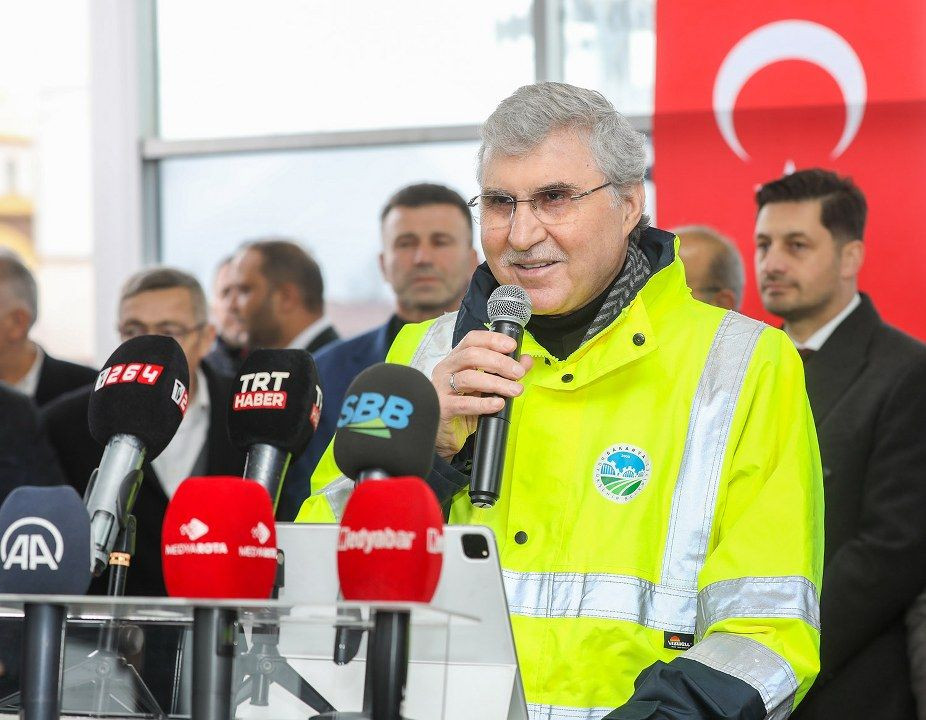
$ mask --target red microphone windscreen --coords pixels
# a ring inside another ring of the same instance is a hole
[[[233,477],[196,477],[186,479],[178,488],[166,510],[162,530],[162,562],[165,585],[169,595],[177,597],[268,599],[271,593],[277,573],[276,537],[272,505],[266,490],[256,482]]]
[[[430,602],[439,581],[443,555],[443,517],[436,497],[424,481],[415,476],[363,481],[355,488],[345,508],[339,534],[337,562],[341,590],[345,599],[360,601]]]

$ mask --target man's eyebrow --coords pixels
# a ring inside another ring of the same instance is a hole
[[[482,189],[481,195],[502,195],[509,196],[513,195],[509,191],[499,188],[489,186]]]
[[[574,184],[563,181],[555,181],[543,185],[537,188],[533,192],[535,193],[556,190],[578,191],[579,187]]]

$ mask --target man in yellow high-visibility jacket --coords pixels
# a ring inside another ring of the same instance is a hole
[[[487,263],[477,269],[460,311],[401,331],[386,360],[414,365],[431,377],[442,404],[435,467],[427,481],[449,509],[451,522],[484,524],[495,530],[531,720],[622,718],[664,720],[785,718],[811,685],[819,666],[819,592],[822,551],[822,488],[819,456],[799,358],[785,335],[756,321],[694,301],[687,287],[674,236],[650,227],[643,210],[644,145],[642,137],[597,93],[562,84],[544,83],[522,88],[502,103],[485,124],[479,158],[480,195],[475,198]],[[504,397],[515,397],[500,500],[489,510],[473,508],[466,492],[476,418],[500,410]],[[515,341],[486,329],[488,295],[501,283],[525,287],[534,305],[518,362],[507,356]],[[313,492],[297,520],[334,522],[352,487],[338,472],[329,447],[313,478]]]

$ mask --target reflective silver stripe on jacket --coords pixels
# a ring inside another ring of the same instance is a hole
[[[340,522],[346,505],[355,487],[355,482],[347,477],[342,475],[322,489],[321,494],[324,495],[330,506],[337,521]]]
[[[778,720],[789,717],[798,687],[798,681],[789,663],[783,658],[764,645],[746,636],[723,633],[714,633],[698,643],[683,654],[685,658],[699,662],[715,670],[734,676],[753,687],[760,695],[765,705],[768,720]]]
[[[684,451],[672,504],[667,540],[660,585],[695,590],[699,573],[705,560],[731,423],[749,362],[764,324],[731,311],[724,316],[710,349],[693,399]]]
[[[601,720],[615,708],[583,708],[527,703],[529,720]]]
[[[423,373],[430,379],[436,364],[449,354],[452,349],[453,335],[457,317],[457,312],[446,313],[434,321],[419,344],[409,364]]]
[[[766,618],[776,617],[799,618],[819,630],[819,611],[815,587],[804,577],[749,577],[713,583],[699,593],[657,585],[635,577],[600,573],[545,573],[502,570],[509,607],[512,614],[538,618],[596,618],[629,621],[653,629],[702,635],[713,623],[733,617]]]
[[[782,577],[750,577],[719,581],[707,586],[698,594],[697,607],[698,626],[697,635],[702,636],[710,626],[722,620],[739,617],[754,618],[799,618],[816,629],[820,629],[819,607],[815,586],[806,578],[799,576]]]

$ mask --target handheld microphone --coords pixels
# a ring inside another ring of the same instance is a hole
[[[252,481],[229,477],[194,477],[181,482],[165,513],[162,529],[162,562],[165,585],[170,596],[219,599],[234,598],[269,599],[276,575],[277,557],[275,526],[271,502],[264,489]],[[192,685],[194,689],[192,716],[208,720],[228,720],[232,715],[232,687],[237,629],[237,611],[228,608],[194,607]]]
[[[366,369],[356,377],[347,390],[335,433],[333,451],[337,466],[347,477],[359,481],[368,479],[401,476],[426,477],[431,470],[440,409],[436,393],[431,383],[423,373],[411,367],[389,363],[379,363]]]
[[[337,559],[338,575],[344,598],[349,600],[391,602],[430,602],[440,579],[443,549],[443,517],[435,496],[425,482],[415,477],[400,477],[361,483],[347,502],[340,528]],[[371,717],[377,720],[400,720],[407,675],[409,636],[409,612],[376,610],[368,664],[372,671],[370,682]]]
[[[0,593],[48,595],[84,595],[90,585],[90,521],[81,499],[73,488],[67,486],[39,487],[23,486],[12,491],[0,509]],[[22,660],[21,709],[24,717],[45,720],[60,717],[64,634],[66,606],[58,604],[29,602],[25,604]]]
[[[90,479],[86,493],[86,511],[90,518],[92,546],[91,567],[94,575],[100,575],[108,565],[111,551],[132,510],[142,479],[142,465],[146,457],[151,460],[157,457],[171,441],[182,420],[188,403],[189,367],[182,349],[173,338],[150,335],[130,339],[117,348],[99,374],[89,402],[88,417],[90,433],[105,448],[99,466]]]
[[[498,499],[503,471],[512,403],[512,398],[506,398],[503,409],[493,414],[479,416],[477,423],[469,495],[473,505],[482,508],[492,508]],[[515,339],[517,346],[510,355],[515,361],[519,359],[524,328],[531,316],[531,300],[523,288],[513,285],[504,285],[497,288],[490,296],[487,305],[491,331],[504,334]]]
[[[322,407],[322,394],[315,362],[307,351],[298,349],[259,349],[250,353],[240,369],[228,409],[229,436],[233,445],[246,453],[244,477],[256,481],[269,493],[275,511],[278,503],[284,477],[292,457],[303,453],[318,425]]]

